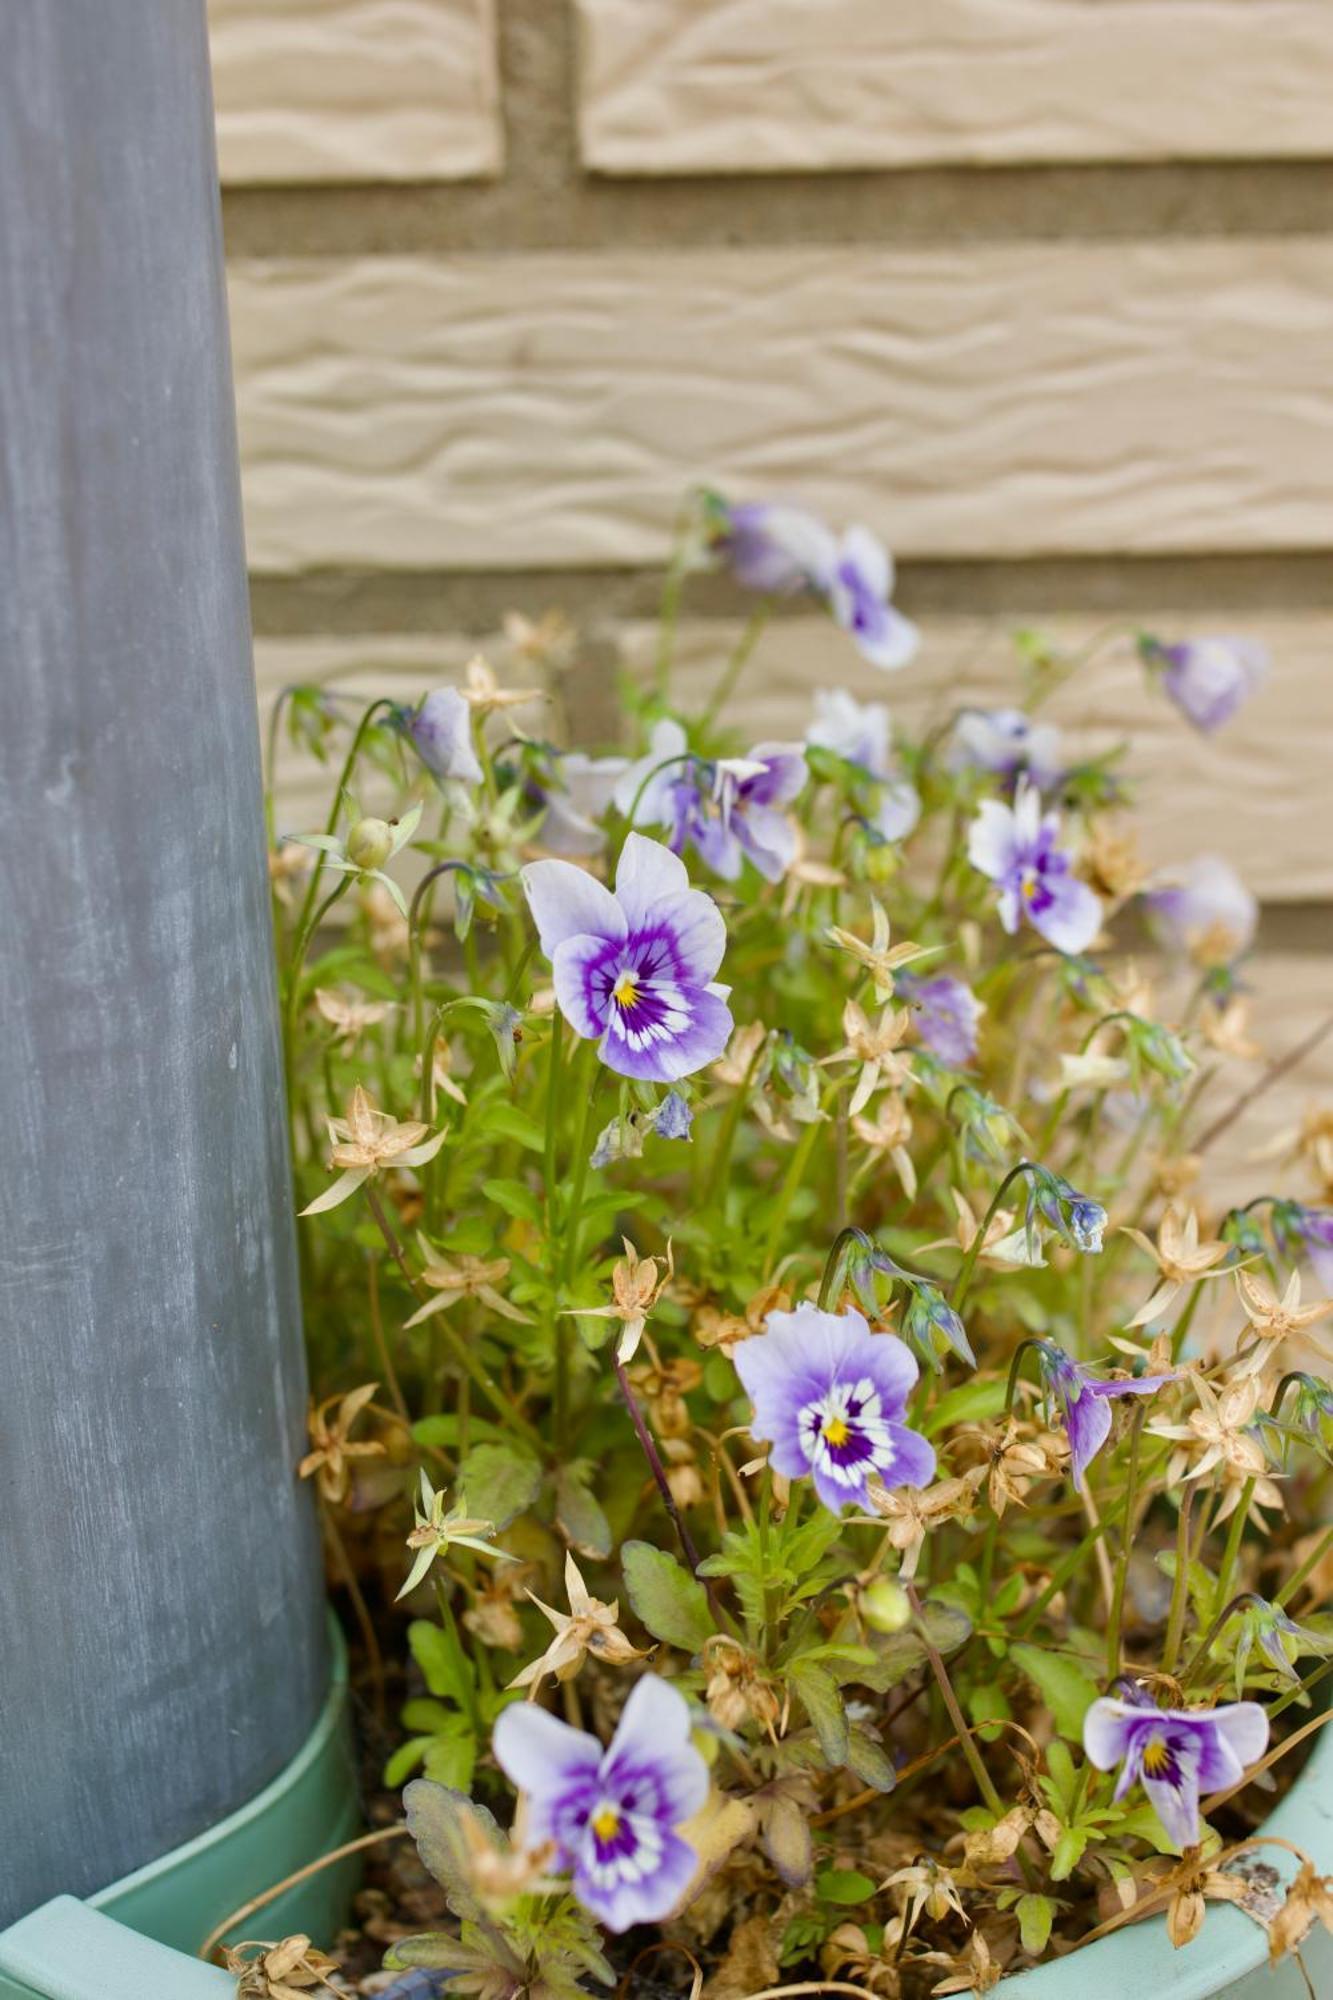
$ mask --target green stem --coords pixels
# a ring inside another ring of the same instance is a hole
[[[1300,1588],[1333,1545],[1333,1528],[1329,1528],[1280,1590],[1273,1601],[1280,1607],[1291,1601]]]
[[[1172,1332],[1171,1355],[1173,1365],[1179,1361],[1184,1348],[1185,1341],[1203,1293],[1203,1281],[1199,1280],[1194,1284],[1189,1298]]]
[[[1190,1566],[1190,1517],[1194,1493],[1193,1483],[1187,1483],[1183,1490],[1179,1511],[1177,1533],[1176,1564],[1163,1660],[1163,1671],[1169,1674],[1174,1673],[1183,1636],[1185,1612],[1188,1599],[1188,1578]]]
[[[819,1121],[812,1121],[805,1129],[793,1152],[789,1166],[776,1198],[764,1255],[764,1275],[771,1277],[782,1241],[789,1209],[801,1185],[821,1129]]]
[[[1130,1454],[1124,1506],[1124,1520],[1107,1633],[1107,1676],[1112,1681],[1119,1676],[1123,1613],[1130,1557],[1134,1536],[1134,1519],[1139,1479],[1140,1443],[1145,1412],[1141,1406],[1134,1412],[1131,1422]]]
[[[906,1592],[913,1611],[915,1628],[927,1655],[936,1684],[982,1798],[997,1820],[1004,1817],[1004,1805],[979,1753],[971,1730],[963,1716],[941,1656],[933,1641],[915,1587],[908,1583]]]
[[[764,599],[748,620],[740,639],[733,651],[699,720],[700,733],[709,730],[733,693],[740,676],[767,624],[772,611],[772,599]]]
[[[965,1254],[950,1295],[950,1303],[955,1311],[960,1311],[971,1283],[979,1256],[991,1224],[1002,1205],[1004,1196],[1015,1181],[1029,1172],[1033,1162],[1022,1160],[1006,1174],[990,1203],[972,1241]]]
[[[765,1052],[766,1040],[760,1040],[748,1065],[742,1082],[735,1091],[723,1117],[704,1192],[702,1212],[710,1212],[725,1193],[725,1184],[735,1139],[753,1080]]]
[[[1249,1512],[1257,1482],[1257,1477],[1250,1477],[1243,1486],[1238,1504],[1230,1519],[1228,1534],[1219,1569],[1213,1601],[1214,1617],[1218,1608],[1227,1602],[1231,1594],[1232,1581]]]
[[[341,772],[324,831],[327,836],[335,835],[344,797],[366,736],[376,714],[382,708],[392,708],[396,705],[390,698],[381,697],[370,703],[359,722]],[[298,927],[298,934],[306,929],[315,898],[319,871],[318,865],[313,874],[302,906]]]

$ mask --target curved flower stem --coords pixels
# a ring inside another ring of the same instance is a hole
[[[1004,1196],[1015,1181],[1029,1173],[1034,1163],[1026,1159],[1017,1163],[1004,1177],[991,1201],[965,1254],[950,1294],[949,1302],[955,1311],[960,1311],[969,1289],[978,1259],[991,1223],[1002,1205]]]
[[[1230,1599],[1213,1618],[1180,1677],[1181,1689],[1187,1689],[1204,1662],[1213,1643],[1227,1622],[1239,1608],[1249,1602],[1261,1605],[1265,1602],[1256,1592],[1245,1590]]]
[[[674,1498],[661,1457],[635,1396],[624,1365],[617,1354],[613,1353],[613,1368],[632,1423],[661,1498],[674,1527],[687,1563],[692,1573],[697,1576],[701,1559],[692,1537]],[[712,1603],[712,1592],[707,1579],[700,1579],[708,1589]]]
[[[1007,1417],[1011,1413],[1016,1392],[1019,1374],[1025,1352],[1029,1350],[1034,1350],[1041,1344],[1036,1337],[1025,1337],[1017,1346],[1012,1357],[1007,1382],[1005,1401],[1002,1414]]]
[[[1226,1603],[1230,1595],[1232,1582],[1244,1532],[1257,1483],[1257,1477],[1247,1479],[1241,1491],[1239,1501],[1231,1516],[1227,1539],[1219,1567],[1213,1602],[1214,1609]]]
[[[1192,1483],[1186,1483],[1181,1496],[1177,1532],[1176,1563],[1163,1657],[1163,1671],[1169,1674],[1174,1673],[1183,1636],[1185,1612],[1188,1599],[1188,1576],[1190,1564],[1190,1519],[1195,1488]]]
[[[663,760],[648,771],[636,790],[627,819],[627,825],[632,831],[636,826],[638,811],[649,786],[655,778],[665,771],[678,765],[688,765],[698,761],[694,752],[688,750]]]
[[[1273,1601],[1280,1608],[1292,1600],[1300,1588],[1333,1546],[1333,1528],[1329,1528],[1311,1550],[1307,1556],[1277,1594]]]
[[[1115,1572],[1115,1586],[1107,1629],[1107,1679],[1112,1682],[1120,1672],[1122,1622],[1130,1555],[1134,1537],[1134,1520],[1139,1482],[1141,1436],[1146,1412],[1141,1404],[1135,1410],[1131,1419],[1130,1453],[1126,1489],[1121,1544]]]
[[[734,691],[740,676],[767,625],[773,609],[773,599],[764,599],[751,615],[699,719],[700,731],[709,730]]]
[[[853,1226],[845,1226],[839,1232],[828,1254],[821,1279],[817,1300],[818,1310],[828,1310],[830,1300],[835,1294],[837,1285],[843,1274],[846,1250],[854,1243],[866,1243],[865,1232]]]
[[[963,1716],[942,1658],[930,1634],[915,1586],[909,1583],[905,1590],[912,1608],[914,1626],[924,1648],[941,1696],[981,1795],[988,1807],[998,1819],[1003,1817],[1005,1808],[977,1748],[972,1732]]]
[[[367,734],[377,712],[382,708],[392,709],[396,705],[390,697],[380,697],[371,702],[362,714],[341,771],[324,831],[331,836],[336,833],[338,818],[342,808],[343,799]],[[319,871],[317,867],[313,875],[301,909],[298,930],[304,930],[314,902]]]

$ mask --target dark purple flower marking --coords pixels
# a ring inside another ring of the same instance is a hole
[[[1171,1375],[1149,1376],[1117,1380],[1096,1377],[1088,1366],[1075,1362],[1053,1342],[1042,1340],[1034,1342],[1045,1385],[1061,1407],[1070,1447],[1071,1469],[1075,1486],[1084,1487],[1087,1469],[1107,1440],[1112,1425],[1110,1401],[1130,1395],[1151,1394],[1171,1380]]]
[[[555,1843],[557,1867],[573,1871],[573,1889],[580,1902],[613,1932],[665,1917],[684,1894],[697,1865],[696,1851],[674,1830],[702,1807],[708,1795],[707,1768],[690,1741],[689,1708],[678,1690],[650,1673],[635,1684],[609,1748],[529,1702],[505,1708],[494,1727],[493,1749],[500,1766],[528,1800],[527,1834],[534,1844]]]
[[[1199,1794],[1238,1782],[1247,1766],[1262,1756],[1268,1740],[1268,1718],[1258,1703],[1242,1702],[1208,1711],[1161,1710],[1137,1692],[1132,1699],[1102,1698],[1091,1704],[1084,1721],[1084,1747],[1092,1765],[1103,1771],[1122,1766],[1114,1797],[1121,1800],[1136,1781],[1141,1783],[1169,1838],[1181,1850],[1199,1844]]]
[[[1023,918],[1062,953],[1081,953],[1091,945],[1102,923],[1101,904],[1092,890],[1073,875],[1070,859],[1059,845],[1059,814],[1043,812],[1039,792],[1020,780],[1012,807],[999,800],[986,800],[981,806],[969,832],[968,854],[973,865],[998,885],[1000,919],[1006,931],[1013,935]]]

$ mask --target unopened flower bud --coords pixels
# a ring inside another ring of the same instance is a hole
[[[393,832],[388,823],[381,818],[365,817],[355,823],[347,836],[346,851],[348,858],[357,868],[369,871],[380,869],[393,853]]]
[[[912,1609],[907,1593],[899,1584],[888,1578],[880,1577],[870,1584],[861,1596],[861,1611],[866,1623],[877,1632],[890,1635],[904,1630],[911,1621]]]

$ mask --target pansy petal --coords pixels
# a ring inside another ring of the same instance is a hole
[[[614,1072],[640,1080],[675,1083],[714,1062],[724,1053],[735,1025],[728,1005],[719,996],[702,987],[671,988],[669,1005],[661,1012],[656,996],[648,995],[652,1005],[644,1007],[644,1024],[636,1026],[632,1011],[612,1006],[600,1047],[601,1058]]]
[[[937,1460],[934,1448],[926,1439],[905,1425],[891,1422],[886,1426],[893,1448],[893,1456],[887,1468],[880,1467],[880,1475],[884,1485],[890,1488],[907,1486],[920,1488],[929,1485],[935,1474]]]
[[[1104,1771],[1112,1769],[1126,1757],[1132,1740],[1135,1723],[1142,1717],[1142,1710],[1115,1698],[1102,1697],[1092,1702],[1085,1715],[1083,1727],[1083,1743],[1086,1754],[1095,1768]]]
[[[521,871],[522,886],[537,926],[542,951],[550,960],[561,943],[570,938],[592,936],[622,940],[628,932],[624,914],[612,892],[584,870],[561,860],[547,859],[528,864]]]
[[[1206,1719],[1212,1727],[1201,1739],[1202,1750],[1199,1773],[1200,1784],[1211,1790],[1237,1781],[1245,1769],[1262,1757],[1269,1739],[1268,1715],[1258,1703],[1246,1701],[1217,1708]]]
[[[494,1756],[513,1784],[529,1798],[529,1834],[536,1841],[554,1837],[566,1845],[570,1836],[570,1823],[595,1788],[602,1759],[602,1748],[595,1738],[564,1723],[533,1703],[523,1702],[505,1708],[496,1721],[492,1741]]]
[[[645,1845],[651,1845],[651,1865],[645,1867],[632,1859],[615,1872],[596,1869],[593,1863],[593,1843],[590,1835],[585,1841],[572,1884],[578,1900],[611,1931],[619,1934],[639,1924],[657,1923],[674,1909],[686,1892],[699,1864],[695,1850],[675,1833],[649,1827],[645,1834]]]
[[[1179,1757],[1179,1782],[1174,1784],[1167,1780],[1141,1774],[1143,1787],[1168,1837],[1180,1851],[1199,1842],[1199,1773],[1196,1759],[1187,1753]]]
[[[619,945],[600,936],[577,936],[564,939],[556,948],[551,957],[555,994],[561,1012],[579,1036],[597,1040],[605,1031],[607,1010],[603,991],[594,978],[595,971],[618,953]]]
[[[688,1703],[676,1687],[654,1674],[646,1674],[634,1685],[605,1758],[602,1777],[608,1792],[632,1812],[650,1811],[667,1825],[679,1825],[701,1809],[710,1791],[708,1773],[703,1757],[691,1742],[692,1723]],[[644,1791],[652,1796],[652,1803],[625,1797],[623,1788],[641,1774]]]
[[[1087,951],[1101,928],[1103,915],[1101,903],[1092,889],[1086,884],[1069,875],[1048,878],[1049,899],[1041,910],[1033,909],[1030,914],[1035,928],[1062,953],[1075,954]]]
[[[968,831],[968,856],[972,865],[993,880],[1000,880],[1009,874],[1017,859],[1017,841],[1014,814],[1010,807],[998,800],[985,800],[981,805]]]
[[[662,843],[631,831],[625,839],[617,867],[615,893],[631,930],[655,920],[661,902],[689,889],[688,871],[681,859]]]

